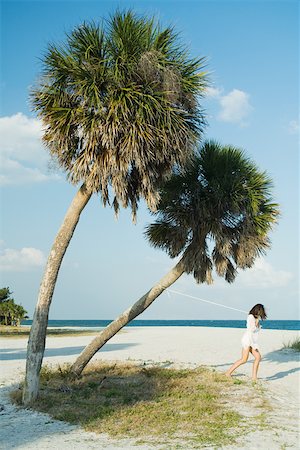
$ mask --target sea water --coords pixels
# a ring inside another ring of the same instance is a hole
[[[153,326],[158,327],[162,326],[164,327],[168,326],[203,327],[213,327],[236,328],[245,328],[246,324],[246,320],[132,320],[127,326],[131,327],[133,326],[144,327]],[[92,328],[98,328],[100,329],[106,327],[113,320],[48,320],[48,327],[85,328],[83,329]],[[300,330],[300,320],[267,320],[262,322],[262,326],[264,329],[285,330]],[[32,320],[24,320],[21,325],[32,325]]]

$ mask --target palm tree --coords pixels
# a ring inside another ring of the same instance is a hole
[[[27,313],[27,312],[22,305],[15,304],[15,324],[16,326],[20,326],[21,321],[28,318]]]
[[[11,293],[8,287],[5,288],[1,288],[0,291],[0,324],[8,325],[9,311],[9,306],[7,302],[11,299],[10,297]]]
[[[15,323],[16,316],[17,314],[16,309],[16,305],[14,301],[14,299],[10,299],[7,302],[6,301],[9,312],[9,325],[13,326]]]
[[[84,23],[69,35],[65,44],[60,46],[50,45],[43,60],[44,70],[41,80],[32,93],[33,105],[44,125],[43,140],[53,158],[66,173],[72,184],[82,183],[69,208],[51,249],[41,284],[28,344],[23,400],[26,406],[38,396],[39,374],[44,352],[49,309],[61,263],[82,211],[93,193],[99,193],[105,206],[111,201],[117,214],[120,205],[131,208],[134,219],[140,198],[144,198],[150,209],[155,210],[159,200],[157,186],[170,175],[174,166],[182,166],[189,160],[201,135],[205,122],[203,114],[198,105],[198,101],[207,86],[206,75],[203,71],[204,59],[191,59],[187,51],[178,44],[177,36],[172,28],[162,29],[154,20],[136,16],[131,12],[117,13],[102,25]]]
[[[70,370],[78,376],[92,357],[102,346],[122,328],[141,313],[167,288],[171,285],[184,273],[193,275],[197,283],[213,283],[212,275],[213,269],[229,283],[233,282],[237,274],[237,269],[250,268],[258,256],[264,253],[270,244],[268,234],[276,220],[278,213],[278,205],[272,202],[270,191],[272,182],[265,172],[260,172],[253,162],[247,158],[241,150],[229,146],[223,147],[214,142],[205,142],[199,153],[185,171],[176,173],[164,186],[161,191],[161,199],[156,213],[157,221],[146,228],[146,236],[152,246],[165,250],[171,258],[180,257],[179,263],[132,306],[104,329],[83,351]]]
[[[12,292],[11,293],[8,287],[6,288],[0,288],[0,324],[4,323],[6,325],[15,325],[20,326],[20,321],[24,319],[24,318],[28,318],[27,312],[22,305],[16,304],[14,300],[11,296]]]
[[[4,322],[2,323],[6,326],[10,324],[9,322],[10,314],[10,306],[8,302],[9,301],[5,301],[0,303],[0,313],[1,323]]]
[[[7,288],[0,288],[0,304],[5,301],[9,299],[12,293],[12,291],[11,293],[9,287],[5,287]]]

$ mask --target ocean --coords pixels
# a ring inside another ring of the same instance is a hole
[[[245,328],[246,324],[246,320],[134,320],[127,325],[128,327],[137,326],[143,327],[154,326],[165,326],[209,327],[240,328]],[[91,328],[101,329],[107,326],[113,320],[49,320],[48,325],[50,327],[63,327],[67,328],[71,327],[82,328],[86,329]],[[262,323],[262,328],[266,329],[283,330],[300,330],[300,320],[267,320]],[[32,320],[24,320],[21,325],[32,325]]]

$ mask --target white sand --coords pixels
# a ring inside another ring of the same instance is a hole
[[[106,360],[130,360],[145,363],[159,362],[167,367],[171,362],[183,367],[210,366],[223,373],[240,355],[240,340],[244,330],[240,329],[193,327],[132,327],[114,337],[94,358]],[[53,420],[46,415],[27,410],[18,409],[11,405],[8,398],[8,393],[12,386],[19,382],[25,369],[26,348],[27,338],[0,338],[0,417],[1,421],[0,436],[0,448],[7,449],[102,449],[150,449],[149,445],[141,446],[133,446],[131,440],[111,440],[108,436],[85,432],[81,428]],[[260,338],[262,360],[259,375],[262,384],[266,389],[273,409],[270,413],[269,421],[273,426],[272,430],[255,430],[241,439],[238,445],[223,447],[227,449],[270,449],[299,448],[299,421],[300,376],[299,353],[289,350],[282,350],[283,344],[296,337],[300,333],[292,331],[262,330]],[[43,363],[54,364],[64,362],[72,362],[92,337],[86,336],[55,337],[47,338],[47,349]],[[237,369],[235,376],[247,378],[251,376],[252,361]]]

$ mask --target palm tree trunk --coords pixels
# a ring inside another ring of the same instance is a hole
[[[80,217],[82,211],[88,202],[91,196],[91,192],[88,192],[84,184],[83,184],[74,197],[56,237],[49,255],[43,278],[40,287],[39,294],[31,328],[27,349],[26,373],[23,394],[23,404],[26,406],[33,402],[38,396],[39,382],[39,375],[44,353],[49,310],[57,278],[58,274],[63,258]]]
[[[85,367],[98,350],[120,330],[132,320],[146,310],[161,293],[178,279],[184,272],[184,266],[181,259],[174,268],[170,271],[156,284],[133,305],[129,308],[110,324],[97,336],[91,342],[83,351],[72,366],[71,371],[74,375],[79,376]]]

